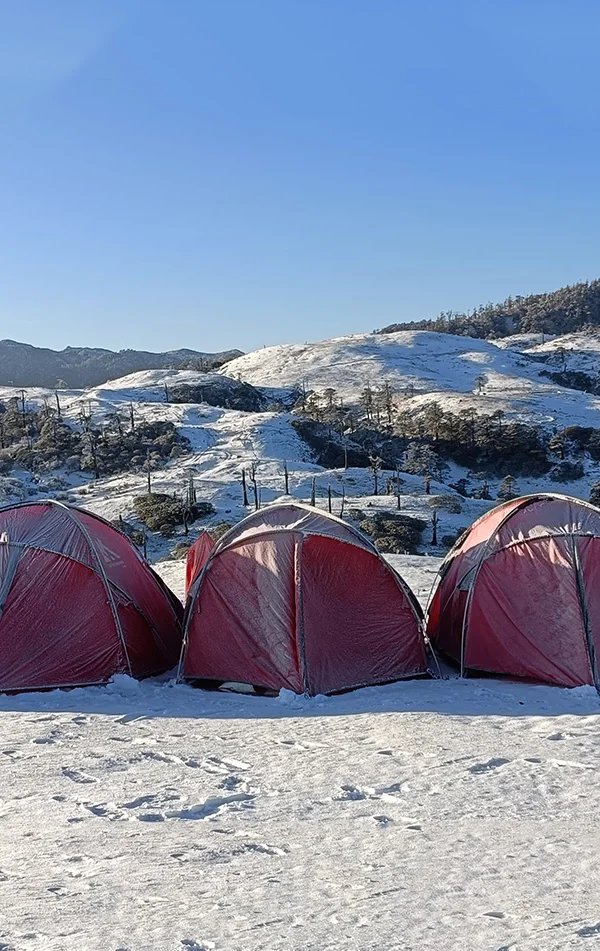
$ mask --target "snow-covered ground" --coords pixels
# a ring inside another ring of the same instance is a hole
[[[490,342],[438,333],[404,332],[386,335],[364,334],[311,344],[265,348],[230,362],[223,372],[265,388],[272,395],[303,384],[320,392],[328,386],[335,387],[340,398],[353,401],[368,382],[375,388],[387,380],[393,384],[399,409],[419,407],[434,399],[456,412],[471,405],[484,413],[502,409],[513,417],[549,427],[574,424],[597,425],[600,398],[552,384],[541,374],[547,366],[517,350],[554,350],[564,337],[540,344],[535,334],[513,339],[515,350],[503,349]],[[217,512],[212,521],[235,521],[245,514],[241,492],[241,472],[255,464],[262,503],[274,501],[285,492],[284,462],[288,462],[290,493],[300,499],[309,499],[313,477],[321,505],[331,485],[337,515],[343,493],[351,505],[372,490],[367,470],[326,470],[315,464],[308,448],[292,428],[292,415],[274,412],[249,413],[201,405],[165,403],[165,384],[200,383],[206,376],[196,371],[153,370],[136,373],[88,391],[60,391],[62,415],[76,426],[83,406],[97,426],[117,411],[127,418],[131,402],[137,421],[170,421],[191,441],[192,453],[175,459],[153,476],[154,491],[182,494],[192,471],[199,499],[212,502]],[[89,474],[56,473],[68,482],[70,499],[109,519],[134,519],[134,498],[145,491],[146,478],[143,472],[131,472],[93,482]],[[431,518],[421,479],[405,475],[406,512]],[[588,460],[584,478],[559,489],[585,497],[600,474],[598,465]],[[486,509],[479,503],[467,502],[463,518],[444,517],[441,534],[466,525]],[[598,338],[593,334],[573,335],[572,347],[588,347],[587,353],[597,354]],[[26,393],[27,403],[55,402],[54,391],[30,388]],[[521,492],[557,488],[548,480],[518,480]],[[150,556],[157,557],[169,549],[161,539],[150,539]],[[48,490],[46,477],[26,488],[40,496]],[[446,482],[455,481],[468,473],[454,466]],[[0,401],[21,392],[15,389],[0,388]],[[11,485],[0,481],[0,497],[10,498]],[[448,492],[447,486],[437,485],[433,492]],[[476,379],[484,375],[481,395]],[[414,396],[406,395],[406,387],[414,387]]]
[[[600,943],[598,850],[600,701],[592,689],[561,690],[491,680],[417,680],[310,701],[284,694],[279,700],[196,690],[165,679],[139,684],[121,677],[108,687],[0,698],[0,951],[344,951],[561,951]],[[278,393],[306,380],[312,388],[334,386],[345,399],[354,398],[366,383],[416,387],[411,403],[436,398],[449,408],[499,409],[536,422],[595,424],[599,400],[543,382],[541,363],[493,344],[442,335],[400,334],[346,338],[304,348],[271,348],[238,360],[226,371]],[[315,476],[319,505],[325,507],[327,485],[332,487],[334,513],[355,508],[368,513],[396,508],[394,497],[370,496],[371,476],[364,470],[325,470],[314,463],[286,413],[248,413],[164,402],[164,383],[196,382],[193,371],[147,371],[87,392],[61,391],[63,415],[76,424],[82,404],[90,404],[96,422],[132,401],[137,419],[170,420],[191,440],[192,454],[173,460],[152,478],[155,491],[181,492],[192,469],[199,499],[214,502],[214,522],[242,517],[240,470],[256,462],[263,503],[282,496],[287,459],[292,495],[307,500]],[[132,517],[134,497],[146,490],[143,472],[91,482],[89,475],[58,473],[70,484],[67,497],[110,519]],[[425,604],[443,552],[433,548],[427,526],[421,555],[388,557]],[[464,498],[460,514],[440,510],[439,537],[468,525],[493,503]],[[421,479],[403,474],[402,511],[429,520],[432,513]],[[168,560],[155,565],[174,590],[183,595],[184,561]],[[559,489],[584,496],[599,472],[588,461],[585,479]],[[175,541],[154,536],[149,544],[152,558],[166,555]],[[518,480],[522,491],[556,488],[547,480]],[[52,391],[27,390],[27,401],[54,400]],[[475,376],[486,375],[483,395],[476,394]],[[449,493],[448,487],[434,482],[433,493]],[[464,475],[453,466],[449,481]],[[16,392],[0,389],[0,400]]]
[[[600,940],[599,783],[600,700],[591,688],[564,690],[489,680],[417,680],[311,700],[287,694],[275,699],[203,691],[164,680],[141,683],[120,676],[108,687],[0,697],[0,947],[8,951],[347,951],[501,951],[561,951],[591,947]],[[427,590],[438,563],[435,559],[394,557],[394,563],[419,591]]]
[[[321,393],[328,387],[335,388],[337,397],[349,402],[356,401],[367,383],[374,388],[387,381],[401,398],[402,408],[411,409],[436,399],[445,409],[457,412],[473,405],[480,412],[491,413],[501,410],[516,419],[541,425],[595,425],[600,405],[600,398],[558,386],[541,375],[544,365],[515,350],[504,349],[489,341],[447,334],[419,331],[403,331],[389,334],[360,334],[304,345],[283,345],[265,348],[245,355],[228,363],[221,372],[257,386],[300,388],[304,385]],[[486,377],[480,396],[477,380],[480,376]],[[558,343],[559,337],[545,346]]]

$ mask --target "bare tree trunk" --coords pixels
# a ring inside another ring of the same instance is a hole
[[[342,496],[340,512],[339,517],[343,518],[346,498],[345,500],[345,486],[343,486],[342,491]]]
[[[314,508],[316,504],[316,480],[313,476],[311,486],[311,499],[310,503]]]
[[[331,515],[332,511],[332,496],[331,487],[329,484],[328,489],[328,511]]]
[[[288,469],[287,462],[288,461],[284,460],[284,470],[285,490],[285,494],[289,496],[289,474]]]
[[[58,391],[55,391],[55,396],[57,408],[57,415],[59,420],[63,419],[62,418],[61,411],[61,407],[59,398]]]
[[[134,432],[135,428],[134,411],[133,407],[133,403],[130,403],[129,410],[130,420],[131,432]]]
[[[260,508],[260,504],[256,474],[256,466],[254,462],[251,467],[249,475],[253,490],[255,509],[257,512]]]
[[[99,472],[97,456],[96,447],[96,443],[94,435],[90,432],[89,434],[90,446],[93,462],[95,479],[98,480],[99,478]]]
[[[246,508],[249,504],[247,492],[246,476],[246,472],[244,468],[242,470],[242,477],[241,475],[243,494],[243,504]]]
[[[396,468],[396,473],[397,483],[396,487],[397,505],[397,509],[400,510],[401,508],[400,472],[400,468],[398,465]]]
[[[432,528],[432,545],[437,546],[438,543],[437,538],[438,516],[437,512],[434,512],[431,520]]]

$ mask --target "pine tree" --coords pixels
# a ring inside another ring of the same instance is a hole
[[[501,501],[506,502],[518,497],[519,493],[519,489],[516,481],[513,476],[508,475],[502,480],[497,493],[497,498]]]

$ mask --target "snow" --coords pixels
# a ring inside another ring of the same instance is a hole
[[[193,689],[166,677],[141,683],[119,676],[108,687],[0,697],[0,951],[344,951],[508,951],[563,951],[600,940],[597,814],[600,802],[597,779],[600,700],[592,688],[564,690],[493,680],[415,680],[312,700],[283,692],[278,699]],[[304,380],[317,390],[333,385],[346,400],[355,399],[366,382],[416,386],[410,405],[437,398],[448,408],[499,409],[533,422],[595,424],[596,399],[543,382],[543,363],[483,341],[417,333],[350,337],[304,347],[269,348],[236,360],[225,371],[280,395]],[[240,470],[256,462],[263,503],[284,492],[283,459],[288,461],[291,493],[307,500],[313,476],[322,508],[331,484],[336,515],[345,491],[347,507],[370,513],[396,509],[395,497],[370,496],[371,477],[363,470],[327,470],[315,465],[286,413],[243,413],[206,406],[164,403],[164,383],[194,382],[194,371],[146,371],[89,391],[60,391],[63,415],[76,425],[82,404],[91,403],[96,421],[133,401],[137,418],[170,420],[190,439],[193,454],[173,460],[153,476],[155,491],[181,492],[191,468],[200,500],[212,500],[217,514],[193,527],[242,517]],[[87,476],[60,473],[70,483],[69,498],[110,519],[133,517],[133,498],[146,490],[144,473],[129,473],[92,483]],[[424,530],[424,555],[387,556],[425,605],[443,555]],[[403,474],[402,511],[429,520],[431,511],[421,478]],[[460,515],[439,511],[439,536],[469,524],[493,504],[464,498]],[[154,567],[182,598],[185,561],[158,561]],[[167,555],[175,540],[150,538],[151,558]],[[583,495],[594,475],[591,464],[585,480],[559,489]],[[518,480],[521,490],[553,488],[546,480]],[[54,392],[29,389],[27,402],[54,400]],[[483,371],[488,381],[480,398],[473,380]],[[25,490],[43,495],[49,489],[30,480]],[[432,483],[436,495],[450,491],[442,483]],[[2,388],[0,400],[17,392]]]
[[[494,345],[504,350],[508,349],[518,352],[527,352],[538,345],[547,341],[553,340],[556,335],[551,335],[533,332],[529,333],[516,334],[493,340]]]
[[[594,425],[600,408],[600,398],[556,385],[542,375],[545,365],[520,352],[502,348],[493,342],[448,334],[420,331],[403,331],[390,334],[358,334],[311,344],[282,345],[261,349],[231,361],[220,372],[260,387],[285,388],[305,388],[321,393],[328,387],[334,388],[338,397],[349,403],[356,402],[367,383],[374,388],[386,382],[394,388],[403,409],[415,408],[436,400],[453,413],[472,406],[480,412],[491,413],[500,410],[520,421],[549,426]],[[487,380],[479,396],[476,380],[482,374]],[[414,388],[414,396],[406,396],[407,387]],[[561,337],[545,346],[559,345]]]
[[[165,678],[140,684],[120,675],[108,687],[0,697],[0,749],[3,783],[0,795],[0,947],[17,951],[169,951],[212,948],[216,951],[343,951],[392,949],[561,951],[581,947],[600,932],[597,814],[600,804],[597,778],[600,701],[592,688],[565,690],[490,680],[416,680],[311,700],[286,693],[273,699],[194,689]],[[437,567],[437,559],[395,556],[398,566],[417,588],[426,590]]]

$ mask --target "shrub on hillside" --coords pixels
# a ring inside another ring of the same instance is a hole
[[[407,554],[415,554],[419,545],[426,525],[424,520],[403,514],[378,513],[360,522],[360,529],[373,540],[379,551],[388,553]]]
[[[227,532],[233,527],[235,523],[233,522],[222,521],[217,523],[209,529],[210,534],[215,542],[215,543]]]
[[[446,534],[442,536],[440,542],[441,546],[449,550],[449,549],[453,547],[458,540],[468,530],[467,527],[461,527],[454,532]]]
[[[130,523],[120,517],[111,523],[114,527],[131,540],[134,545],[139,548],[142,548],[144,543],[144,532],[136,528]]]
[[[208,502],[196,502],[186,510],[181,500],[172,496],[161,493],[147,493],[134,499],[134,507],[137,517],[152,531],[157,531],[163,534],[171,534],[175,527],[184,523],[185,518],[191,522],[209,515],[215,512],[214,506]]]
[[[427,503],[429,507],[435,510],[442,510],[450,512],[452,514],[460,514],[462,511],[462,504],[460,498],[455,495],[447,494],[442,495],[432,496],[427,497]]]
[[[347,462],[348,467],[368,468],[369,464],[369,453],[353,443],[344,442],[339,433],[335,431],[331,425],[322,423],[308,418],[292,420],[292,426],[296,432],[312,451],[315,461],[320,465],[326,468],[343,468]]]
[[[584,473],[584,468],[582,462],[573,462],[566,460],[559,463],[552,468],[549,473],[550,479],[554,482],[561,483],[565,483],[577,480],[583,477]]]

